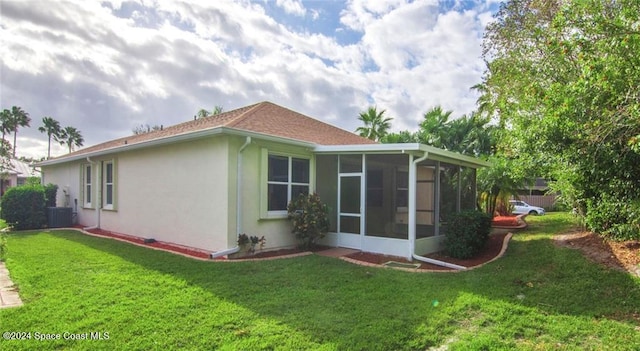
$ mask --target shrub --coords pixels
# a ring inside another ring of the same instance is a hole
[[[0,233],[0,262],[5,260],[7,251],[7,246],[6,237],[4,233]]]
[[[317,193],[307,195],[301,194],[290,202],[287,207],[288,213],[288,217],[292,222],[293,227],[292,232],[300,242],[301,249],[309,249],[315,244],[317,240],[323,238],[329,229],[329,219],[328,215],[329,211],[327,205],[322,203]]]
[[[255,253],[256,244],[260,244],[259,248],[261,251],[266,243],[266,238],[263,236],[260,238],[256,236],[249,236],[243,233],[238,235],[237,245],[243,250],[251,254]]]
[[[43,186],[21,186],[8,189],[2,198],[2,207],[0,212],[0,216],[11,226],[16,230],[33,229],[43,228],[46,223],[45,204],[45,191]]]
[[[56,207],[56,201],[58,186],[50,183],[45,186],[44,187],[45,197],[46,207]]]
[[[585,220],[588,228],[593,231],[615,240],[640,240],[640,200],[631,200],[627,201],[615,198],[611,196],[605,196],[597,201],[590,200],[587,204],[587,211]]]
[[[491,216],[483,212],[472,210],[451,214],[444,243],[446,254],[453,258],[465,259],[473,257],[483,249],[488,239],[491,228]]]

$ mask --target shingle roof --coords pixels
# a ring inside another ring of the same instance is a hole
[[[347,145],[374,144],[375,142],[352,133],[291,110],[269,102],[262,102],[219,114],[186,122],[154,131],[137,135],[133,135],[88,147],[57,158],[59,159],[86,154],[126,145],[133,145],[150,141],[163,139],[179,135],[183,135],[199,131],[224,127],[316,144],[321,145]]]

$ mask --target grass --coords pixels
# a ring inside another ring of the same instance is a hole
[[[541,217],[529,217],[530,229],[514,236],[505,257],[479,269],[467,272],[415,274],[388,269],[367,268],[316,255],[274,261],[230,263],[200,262],[111,240],[91,237],[69,231],[20,232],[8,235],[7,265],[25,303],[24,307],[0,310],[1,331],[32,332],[32,340],[0,340],[1,350],[105,349],[150,350],[176,349],[267,350],[275,349],[360,350],[422,350],[447,345],[450,350],[522,349],[527,350],[561,349],[572,350],[633,349],[640,345],[640,280],[622,272],[606,269],[588,261],[577,251],[554,246],[550,236],[571,227],[571,215],[554,213]],[[50,334],[108,332],[108,340],[69,340],[35,341],[35,332]]]

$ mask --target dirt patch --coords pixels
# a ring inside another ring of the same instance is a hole
[[[617,242],[607,240],[591,232],[581,231],[575,231],[554,236],[554,243],[559,246],[580,250],[587,258],[595,262],[610,268],[627,271],[633,274],[640,276],[640,241],[631,241]]]
[[[495,234],[489,236],[489,240],[480,254],[470,259],[463,260],[452,258],[441,253],[436,253],[428,255],[426,257],[466,267],[474,267],[490,261],[498,256],[502,248],[504,239],[507,234]],[[401,257],[392,256],[377,254],[363,252],[359,252],[346,256],[352,259],[369,263],[382,264],[391,261],[403,263],[409,263],[409,261]],[[422,263],[418,269],[449,271],[454,271],[455,269],[445,267],[426,263]],[[412,263],[421,263],[416,261]]]
[[[330,249],[332,247],[316,245],[308,250],[304,250],[299,248],[290,248],[274,250],[266,251],[262,251],[258,250],[253,254],[239,255],[228,259],[232,260],[250,259],[267,258],[272,258],[276,257],[293,255],[302,253],[307,252],[316,252]]]

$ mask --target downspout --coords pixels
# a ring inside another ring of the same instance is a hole
[[[242,231],[242,173],[243,169],[242,165],[243,161],[242,153],[252,140],[250,136],[247,136],[244,144],[239,148],[237,156],[237,179],[236,190],[237,194],[236,205],[236,231],[239,235]],[[236,246],[228,249],[215,252],[210,254],[210,258],[215,259],[215,258],[224,256],[239,252],[240,247],[236,245]]]
[[[96,220],[96,224],[92,226],[82,228],[86,231],[100,228],[100,210],[98,207],[99,202],[99,198],[97,195],[95,201]],[[92,175],[94,174],[97,176],[95,166],[97,164],[92,161],[91,161],[90,157],[86,157],[87,162],[91,163]],[[95,186],[92,181],[92,192],[95,188]],[[96,178],[96,183],[98,183],[97,177]],[[85,172],[84,168],[82,172]],[[98,194],[98,191],[94,193]]]
[[[410,161],[409,178],[408,182],[409,186],[408,207],[408,230],[409,252],[412,257],[415,252],[416,228],[416,215],[417,171],[417,164],[428,157],[428,152],[426,152],[420,157],[414,160],[413,155],[410,155]]]
[[[419,261],[455,269],[460,270],[466,269],[466,267],[461,266],[438,260],[433,259],[418,255],[415,252],[416,228],[416,217],[415,212],[416,202],[417,168],[418,163],[424,160],[429,156],[427,151],[424,155],[412,161],[411,168],[409,174],[409,183],[412,189],[409,194],[409,238],[411,257]],[[439,207],[439,204],[435,205]]]

